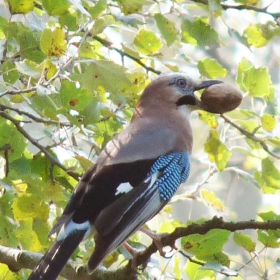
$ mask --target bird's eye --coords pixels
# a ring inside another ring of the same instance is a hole
[[[177,80],[177,85],[182,88],[184,88],[186,85],[186,80],[181,78]]]

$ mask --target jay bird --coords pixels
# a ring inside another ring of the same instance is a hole
[[[196,81],[191,79],[183,73],[171,73],[157,78],[148,85],[141,96],[130,124],[119,134],[109,141],[99,156],[95,165],[84,174],[69,201],[63,213],[49,234],[58,233],[57,239],[43,257],[30,276],[28,280],[53,280],[57,278],[66,263],[81,241],[93,233],[95,241],[95,249],[88,262],[88,269],[89,273],[93,272],[107,255],[111,253],[164,207],[175,193],[179,186],[188,179],[190,168],[190,156],[192,149],[193,140],[189,117],[190,112],[197,107],[198,102],[193,92],[221,82],[216,80]]]

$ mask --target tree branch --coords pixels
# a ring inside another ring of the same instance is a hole
[[[76,265],[74,261],[69,261],[62,271],[61,275],[67,279],[72,280],[109,280],[107,279],[121,280],[125,279],[130,280],[137,280],[136,272],[128,268],[124,268],[113,271],[102,270],[100,269],[95,271],[93,274],[89,275],[87,272],[87,265]],[[0,245],[0,263],[3,263],[7,265],[11,271],[16,272],[22,269],[28,269],[33,270],[42,257],[43,255],[39,253],[32,253],[28,251],[24,250],[15,249],[3,246]]]
[[[226,222],[221,218],[214,217],[212,220],[207,221],[200,225],[196,224],[192,224],[186,227],[180,227],[175,229],[173,233],[167,234],[162,235],[161,240],[161,244],[163,247],[168,246],[173,247],[176,240],[182,237],[191,235],[192,234],[205,234],[209,231],[213,229],[222,229],[227,230],[233,232],[241,230],[251,229],[255,229],[274,230],[280,229],[280,221],[270,221],[260,222],[252,220],[248,221],[244,221],[233,223],[235,222]],[[153,241],[153,243],[138,255],[133,261],[133,265],[137,266],[143,265],[145,266],[149,260],[152,254],[157,253],[158,249],[157,245]]]
[[[19,114],[20,115],[24,115],[28,117],[36,122],[48,124],[52,124],[62,126],[71,126],[71,123],[67,122],[62,122],[50,120],[48,120],[41,118],[35,116],[27,112],[11,107],[1,104],[0,105],[0,110],[4,111],[5,110],[10,110],[15,112]]]
[[[248,138],[254,141],[255,142],[259,143],[266,152],[272,156],[277,159],[280,159],[280,155],[274,153],[270,151],[266,143],[265,144],[265,140],[257,138],[254,134],[249,132],[238,125],[230,120],[229,118],[222,114],[221,115],[221,116],[226,122],[230,124],[238,130],[244,135]]]
[[[266,6],[267,7],[260,8],[256,6],[248,5],[233,5],[222,3],[220,3],[221,7],[225,10],[230,9],[241,10],[245,10],[254,11],[260,13],[264,13],[273,17],[278,25],[277,19],[280,18],[280,13],[276,13],[268,12],[268,9],[270,5]],[[196,3],[200,3],[205,5],[209,5],[209,1],[207,0],[191,0]]]
[[[142,252],[141,252],[123,268],[113,271],[99,269],[92,274],[88,276],[86,265],[80,265],[72,261],[69,261],[61,273],[62,276],[70,280],[88,280],[92,279],[99,280],[112,279],[116,280],[118,279],[137,280],[137,271],[131,268],[133,263],[133,267],[145,266],[149,260],[152,254],[157,252],[158,248],[154,242]],[[252,220],[237,222],[226,222],[221,218],[215,217],[211,220],[206,221],[202,224],[192,224],[186,227],[176,228],[172,234],[161,234],[161,243],[163,247],[168,246],[173,247],[176,240],[182,237],[191,235],[192,234],[204,234],[213,229],[224,229],[233,232],[241,230],[252,229],[276,230],[280,228],[280,221],[278,220],[260,222]],[[4,246],[0,246],[0,263],[6,264],[10,269],[12,271],[16,272],[22,269],[33,269],[39,261],[43,255],[38,253],[32,253],[28,251],[10,248]],[[189,258],[191,262],[193,260]]]
[[[27,89],[15,90],[8,90],[4,92],[0,95],[0,98],[6,95],[13,95],[27,93],[34,91],[38,90],[37,89],[37,86],[32,87]]]
[[[41,145],[38,141],[33,138],[22,128],[21,123],[21,122],[17,120],[5,113],[0,111],[0,116],[6,119],[11,121],[15,126],[20,133],[29,141],[41,151],[43,152],[50,161],[52,165],[56,165],[66,172],[71,176],[78,181],[79,180],[79,176],[73,172],[69,170],[63,165],[54,157],[52,155],[45,146]]]
[[[255,6],[245,5],[230,5],[221,3],[222,8],[226,10],[227,9],[245,10],[249,10],[254,11],[260,13],[264,13],[271,16],[276,20],[280,17],[280,13],[274,13],[268,12],[268,10],[269,4],[267,7],[261,8]]]
[[[102,44],[102,45],[111,50],[113,50],[119,53],[122,57],[125,56],[129,58],[134,61],[141,66],[147,70],[145,71],[156,73],[154,74],[160,75],[161,73],[161,71],[160,71],[148,66],[141,61],[141,59],[136,58],[133,56],[127,53],[122,50],[112,46],[112,43],[98,36],[93,36],[93,38]]]

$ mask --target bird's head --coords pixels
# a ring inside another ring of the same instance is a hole
[[[215,80],[206,80],[202,81],[189,78],[186,74],[182,73],[171,73],[160,76],[151,82],[147,87],[140,98],[140,102],[141,106],[158,107],[170,107],[186,105],[190,107],[190,109],[197,109],[200,105],[200,101],[196,97],[194,93],[195,91],[206,88],[212,85],[222,83],[221,81]]]

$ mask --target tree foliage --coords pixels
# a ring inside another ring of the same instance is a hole
[[[93,163],[104,145],[129,122],[138,98],[149,81],[161,73],[176,71],[188,73],[191,77],[220,79],[237,86],[244,92],[244,100],[238,110],[219,116],[198,110],[192,117],[195,140],[191,176],[161,214],[147,224],[161,235],[163,245],[176,246],[165,258],[156,253],[158,248],[139,232],[129,240],[132,245],[143,250],[134,263],[145,268],[136,277],[126,260],[131,257],[121,248],[106,259],[104,265],[110,270],[103,272],[97,271],[94,279],[160,279],[221,279],[231,276],[241,279],[279,279],[279,264],[277,251],[279,247],[280,227],[279,205],[280,169],[279,109],[277,104],[279,100],[280,58],[279,48],[280,22],[279,3],[256,0],[236,0],[231,2],[211,0],[159,0],[105,0],[91,1],[5,0],[0,6],[0,38],[1,42],[0,99],[0,272],[2,279],[26,279],[40,256],[33,252],[43,252],[53,242],[47,235],[55,220],[61,213],[79,178]],[[86,275],[85,264],[94,246],[93,240],[88,240],[76,250],[72,262],[63,273],[67,279],[93,279]],[[78,272],[72,268],[80,265]],[[224,218],[212,218],[216,215]]]

